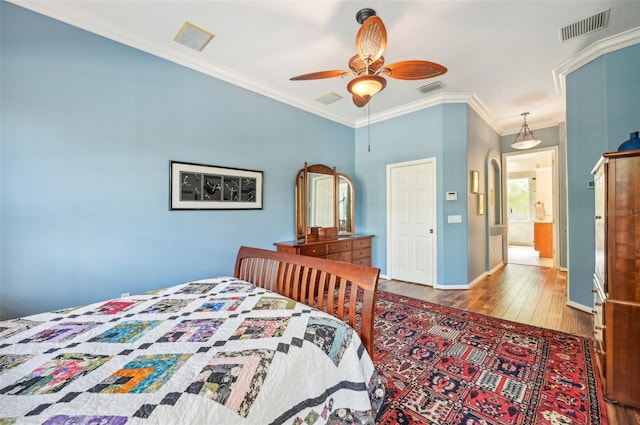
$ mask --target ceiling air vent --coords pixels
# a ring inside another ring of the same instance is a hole
[[[180,29],[174,38],[174,41],[198,51],[202,51],[215,35],[189,22],[185,22]]]
[[[431,83],[417,88],[416,90],[422,94],[426,94],[433,91],[438,90],[446,86],[445,85],[442,81],[437,81],[432,83]]]
[[[606,9],[606,10],[584,19],[566,26],[560,29],[561,42],[563,42],[607,27],[610,13],[610,9]]]
[[[316,98],[315,100],[326,105],[328,105],[337,101],[343,98],[343,97],[338,94],[334,92],[330,92]]]

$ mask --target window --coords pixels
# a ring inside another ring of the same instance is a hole
[[[507,189],[508,215],[509,220],[529,221],[530,201],[530,193],[529,178],[509,178],[507,182],[508,191]]]

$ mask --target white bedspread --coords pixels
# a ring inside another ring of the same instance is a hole
[[[99,424],[106,425],[139,424],[309,424],[372,423],[382,404],[384,393],[373,364],[356,333],[348,325],[322,312],[234,278],[215,278],[176,286],[151,293],[60,311],[45,313],[0,323],[0,424]]]

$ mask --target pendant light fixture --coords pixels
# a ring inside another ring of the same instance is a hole
[[[521,114],[524,118],[524,122],[520,130],[517,134],[514,140],[511,145],[512,148],[521,150],[533,148],[541,143],[541,140],[535,138],[532,131],[529,128],[526,121],[526,117],[530,112],[525,112]]]

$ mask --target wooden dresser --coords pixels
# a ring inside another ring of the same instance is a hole
[[[356,264],[372,266],[372,241],[373,235],[350,235],[348,236],[341,236],[336,239],[313,242],[296,241],[286,242],[276,242],[277,251],[309,256],[319,257]]]
[[[594,306],[594,341],[607,398],[640,409],[640,291],[640,150],[631,151],[608,153],[604,155],[593,170],[595,187],[595,241]]]

